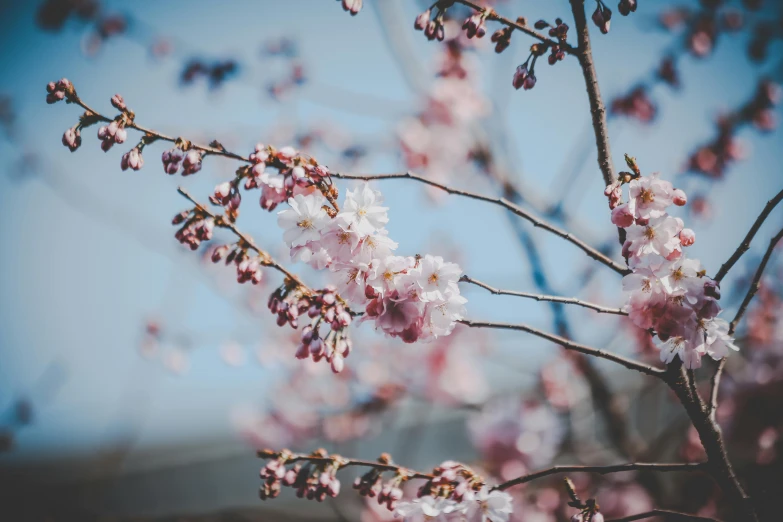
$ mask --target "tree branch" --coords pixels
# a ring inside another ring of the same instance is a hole
[[[687,472],[702,471],[707,470],[707,463],[676,463],[672,464],[664,463],[629,463],[627,464],[601,466],[585,466],[581,465],[565,466],[557,466],[515,478],[497,485],[494,489],[503,490],[516,485],[522,484],[551,475],[564,473],[583,472],[587,473],[606,474],[631,471],[649,471],[670,472],[683,471]]]
[[[216,227],[227,229],[231,231],[251,249],[258,253],[263,259],[263,265],[271,267],[282,273],[288,278],[297,284],[303,291],[310,293],[314,292],[301,279],[272,258],[268,253],[256,245],[253,238],[240,231],[235,224],[227,220],[221,215],[216,214],[211,211],[204,205],[200,203],[194,198],[183,188],[179,187],[178,192],[187,199],[193,203],[200,212],[214,219]]]
[[[711,380],[711,389],[709,411],[710,418],[713,423],[717,422],[716,418],[716,414],[718,406],[719,392],[720,381],[728,359],[725,357],[720,360]]]
[[[501,290],[474,279],[464,274],[459,281],[473,284],[487,290],[495,295],[507,295],[533,299],[537,301],[553,302],[580,306],[602,313],[627,316],[628,313],[619,308],[612,308],[581,300],[571,297],[564,297],[552,295],[546,295],[515,291]]]
[[[755,274],[749,289],[734,318],[730,324],[729,333],[733,333],[737,325],[743,316],[750,302],[757,292],[760,286],[760,281],[764,270],[777,244],[783,236],[783,228],[777,235],[772,238],[765,254]]]
[[[676,360],[668,365],[664,379],[684,408],[697,432],[708,459],[711,475],[722,490],[733,507],[738,520],[753,522],[758,520],[751,499],[747,494],[738,479],[729,460],[724,444],[720,426],[712,420],[707,407],[698,395],[693,396],[690,389],[688,376],[680,360]]]
[[[513,330],[520,330],[550,341],[567,349],[590,355],[612,361],[625,367],[647,375],[663,378],[665,371],[603,350],[576,343],[562,337],[536,329],[525,324],[515,324],[484,322],[469,320],[460,320],[459,322],[467,326],[477,328],[487,328]]]
[[[713,279],[719,283],[729,271],[749,248],[752,241],[755,235],[765,220],[771,212],[783,198],[783,189],[778,194],[768,201],[764,208],[749,230],[742,242],[731,256],[720,268]]]
[[[658,516],[668,520],[681,521],[710,522],[722,522],[719,520],[714,518],[701,516],[680,512],[669,510],[659,509],[655,509],[650,511],[620,518],[610,519],[606,520],[606,522],[631,522],[650,518]]]
[[[582,70],[589,100],[593,126],[598,154],[598,163],[606,186],[612,184],[616,177],[614,171],[609,141],[605,107],[600,93],[596,71],[594,66],[584,4],[584,0],[570,0],[571,7],[577,32],[578,46],[576,54]]]
[[[451,194],[465,197],[498,205],[531,222],[535,227],[544,229],[572,243],[582,250],[591,258],[602,263],[621,275],[626,275],[632,272],[628,268],[612,260],[597,250],[571,234],[529,213],[517,205],[505,198],[492,197],[454,188],[428,179],[410,172],[400,173],[371,175],[336,173],[330,173],[331,177],[339,179],[348,179],[368,181],[394,179],[409,179],[418,181],[437,188]]]
[[[570,54],[574,54],[576,50],[569,45],[550,39],[525,25],[518,23],[500,15],[492,9],[489,9],[487,19],[497,21],[506,26],[516,29],[550,46],[557,45],[565,52]],[[487,8],[472,1],[468,0],[454,0],[455,2],[469,7],[475,10],[484,12]]]
[[[199,150],[208,154],[218,155],[248,163],[252,163],[249,158],[227,150],[213,147],[206,145],[201,145],[191,142],[191,148]],[[178,138],[166,135],[154,130],[143,127],[134,122],[127,123],[126,127],[137,130],[147,135],[154,137],[159,140],[171,142],[176,142]],[[113,120],[96,111],[90,107],[78,97],[75,93],[73,99],[73,103],[75,103],[94,115],[101,121],[109,122]]]

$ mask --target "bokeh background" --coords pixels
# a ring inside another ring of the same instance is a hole
[[[388,450],[406,465],[424,467],[452,458],[489,466],[480,426],[498,406],[536,435],[526,454],[549,455],[549,460],[521,459],[531,469],[576,452],[577,434],[590,449],[582,461],[618,459],[578,367],[553,345],[520,333],[457,331],[448,342],[409,347],[359,326],[347,376],[337,377],[294,360],[295,342],[270,318],[265,301],[276,283],[250,289],[236,285],[232,269],[213,266],[177,243],[169,220],[187,205],[175,190],[181,184],[202,200],[237,167],[227,159],[207,157],[198,176],[166,177],[157,158],[168,146],[157,143],[146,148],[142,171],[120,171],[121,146],[102,153],[91,129],[84,130],[82,148],[73,154],[60,144],[63,131],[77,122],[77,107],[45,104],[45,83],[67,76],[87,103],[111,115],[110,96],[121,92],[142,126],[204,142],[218,138],[228,149],[248,153],[257,141],[309,150],[334,171],[360,173],[402,172],[413,164],[401,141],[438,151],[439,158],[416,172],[484,194],[513,194],[528,208],[569,227],[618,258],[597,165],[582,74],[575,60],[537,67],[538,84],[532,91],[515,91],[510,83],[515,67],[526,59],[531,40],[515,33],[510,49],[496,56],[489,41],[457,41],[473,94],[451,109],[464,112],[456,124],[421,130],[421,115],[432,109],[442,79],[436,75],[445,47],[412,30],[413,18],[427,6],[414,1],[368,0],[359,15],[351,18],[334,0],[139,2],[53,0],[0,3],[0,209],[0,289],[0,463],[7,508],[32,517],[158,517],[237,513],[257,520],[316,517],[373,520],[350,490],[326,507],[284,498],[261,506],[254,446],[276,445],[308,450],[321,446],[366,459]],[[744,153],[718,176],[695,172],[688,158],[716,136],[716,118],[752,100],[760,78],[781,79],[780,6],[770,0],[754,11],[741,2],[723,2],[710,49],[700,57],[693,49],[693,13],[712,12],[697,1],[642,1],[634,16],[615,19],[607,36],[590,27],[602,94],[611,103],[640,85],[657,112],[651,121],[638,99],[630,116],[613,113],[609,121],[614,162],[619,168],[627,151],[648,172],[657,171],[691,194],[691,205],[680,214],[698,236],[691,252],[712,274],[736,247],[765,202],[781,188],[779,131],[746,121],[736,132]],[[411,181],[376,181],[390,208],[388,229],[404,254],[431,253],[457,260],[468,275],[501,288],[576,296],[614,306],[622,305],[619,277],[590,263],[579,250],[490,205],[430,191]],[[654,360],[658,354],[638,348],[632,331],[615,318],[464,288],[469,318],[526,323],[552,332],[564,326],[578,341]],[[597,370],[626,401],[634,432],[649,438],[683,417],[664,392],[615,367],[598,363]],[[723,286],[726,314],[732,314],[766,244],[783,221],[779,208]],[[274,215],[260,210],[251,193],[243,205],[240,226],[282,259],[287,259]],[[567,1],[507,0],[495,6],[510,17],[571,21]],[[677,56],[679,89],[656,79],[658,64],[668,55]],[[765,58],[748,58],[763,22],[775,26]],[[682,426],[665,445],[675,449],[688,438]],[[674,13],[692,13],[668,29],[661,23]],[[298,265],[307,281],[323,282],[320,275]],[[731,15],[741,16],[741,26],[728,30]]]

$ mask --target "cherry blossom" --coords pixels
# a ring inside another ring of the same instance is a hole
[[[659,174],[655,173],[648,177],[643,177],[630,181],[629,186],[630,201],[629,205],[633,214],[636,219],[648,220],[654,218],[658,218],[662,216],[666,213],[666,209],[672,204],[675,190],[670,182],[659,179]]]
[[[369,235],[384,227],[388,220],[387,212],[388,208],[380,206],[382,199],[380,192],[372,190],[367,183],[352,191],[348,191],[343,208],[338,217],[338,222],[347,227],[351,227],[361,235]]]
[[[462,272],[458,265],[451,263],[444,263],[443,258],[439,256],[426,255],[420,262],[420,267],[421,275],[418,279],[418,284],[421,289],[421,298],[426,301],[442,301],[447,291],[455,291],[460,276]]]
[[[429,496],[423,496],[408,502],[400,502],[394,512],[395,516],[402,517],[405,522],[415,522],[444,521],[448,520],[447,515],[454,512],[458,509],[457,503],[451,500]]]
[[[651,220],[645,225],[633,225],[627,228],[627,249],[631,256],[637,261],[646,256],[654,254],[669,259],[677,258],[681,252],[681,244],[678,236],[682,228],[681,222],[670,216],[663,216]]]
[[[609,199],[612,210],[611,221],[626,230],[626,238],[622,251],[633,271],[623,278],[623,289],[629,294],[625,309],[636,326],[654,332],[663,343],[660,354],[661,360],[668,363],[678,356],[688,368],[699,368],[704,355],[719,359],[738,349],[734,343],[726,322],[715,317],[722,311],[718,302],[720,291],[717,282],[710,279],[698,260],[686,258],[681,249],[695,243],[695,232],[685,227],[682,220],[668,215],[667,208],[672,205],[684,205],[687,201],[686,194],[654,174],[648,177],[639,175],[631,179],[622,179],[606,188],[605,193]],[[629,186],[630,201],[622,205],[622,186],[626,181]],[[629,167],[636,167],[635,160],[628,158]]]
[[[464,509],[465,519],[469,522],[507,522],[513,510],[512,501],[512,497],[507,493],[497,490],[490,491],[485,485],[473,497],[472,501],[468,500]]]
[[[307,196],[298,195],[288,200],[290,208],[278,212],[278,225],[284,229],[284,241],[290,246],[303,246],[309,241],[317,241],[320,237],[320,231],[327,223],[329,218],[323,207],[325,200],[321,195],[312,194]]]

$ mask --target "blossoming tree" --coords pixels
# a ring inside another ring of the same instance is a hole
[[[321,501],[342,494],[338,473],[349,467],[364,468],[352,488],[404,520],[459,520],[505,522],[513,516],[512,488],[554,475],[687,472],[706,474],[719,486],[731,520],[756,520],[758,508],[733,470],[716,417],[720,385],[727,357],[739,350],[733,335],[758,291],[762,276],[783,231],[773,237],[731,322],[720,317],[721,281],[739,260],[770,213],[783,198],[783,190],[771,199],[734,253],[713,275],[715,261],[702,263],[686,254],[697,234],[672,212],[693,202],[664,175],[645,171],[630,154],[625,156],[627,170],[616,171],[611,153],[606,111],[593,61],[588,19],[604,34],[609,33],[613,10],[601,0],[569,0],[574,29],[564,20],[529,22],[523,17],[510,19],[486,4],[467,0],[439,0],[415,18],[412,26],[430,40],[445,41],[454,13],[467,14],[461,26],[465,39],[482,38],[493,28],[490,38],[499,54],[511,45],[511,37],[533,39],[528,58],[510,75],[512,88],[527,90],[537,87],[537,61],[545,56],[549,66],[574,60],[583,72],[598,159],[608,201],[606,228],[615,229],[622,250],[616,260],[609,249],[595,247],[570,229],[523,207],[513,186],[506,185],[503,197],[459,189],[443,181],[455,158],[442,142],[465,143],[465,133],[443,123],[443,113],[454,100],[472,99],[471,87],[455,81],[440,88],[431,112],[403,126],[400,142],[409,167],[428,169],[427,177],[411,171],[393,174],[355,174],[333,171],[313,157],[288,146],[257,144],[250,153],[230,151],[216,140],[206,145],[144,127],[119,93],[110,98],[115,114],[103,114],[86,103],[68,79],[47,84],[47,103],[66,101],[85,110],[76,125],[63,133],[62,142],[72,153],[82,145],[83,131],[95,126],[103,152],[138,136],[138,141],[120,157],[121,170],[140,170],[145,164],[144,154],[159,142],[174,144],[162,153],[163,170],[170,175],[196,175],[210,156],[238,163],[235,175],[201,199],[179,188],[189,207],[174,216],[177,241],[195,251],[207,243],[211,262],[233,266],[238,283],[262,284],[270,268],[283,276],[269,297],[268,306],[279,327],[295,329],[298,341],[290,350],[293,358],[327,363],[335,375],[345,371],[350,353],[364,349],[350,338],[353,325],[364,323],[402,343],[438,343],[458,327],[516,330],[551,341],[584,360],[597,357],[666,384],[686,411],[704,458],[696,462],[636,462],[606,465],[558,465],[497,481],[461,462],[447,461],[431,470],[419,471],[400,466],[385,452],[375,462],[348,458],[321,449],[301,454],[280,448],[257,452],[262,459],[260,498],[276,498],[283,486],[292,488],[298,497]],[[618,275],[613,292],[626,294],[624,307],[614,307],[573,297],[502,290],[464,274],[458,264],[441,256],[401,252],[386,228],[395,211],[385,206],[380,187],[387,178],[426,184],[432,190],[496,205],[582,251],[586,258]],[[661,364],[655,365],[572,340],[566,327],[553,334],[528,325],[477,320],[468,315],[461,287],[475,285],[491,292],[548,302],[557,307],[569,305],[630,319],[639,338],[658,347]],[[720,129],[719,138],[691,158],[691,168],[717,176],[731,158],[731,138],[736,127],[751,120],[769,126],[769,111],[779,96],[773,84],[764,82],[749,104]],[[239,206],[255,190],[262,209],[274,214],[290,259],[280,262],[239,227]],[[563,483],[572,522],[604,521],[599,497],[583,498],[568,478]],[[611,112],[648,122],[656,112],[643,85],[612,104]],[[629,521],[657,517],[685,520],[716,519],[653,507],[615,520]],[[451,36],[441,73],[445,78],[465,78],[459,49]],[[297,262],[326,274],[331,284],[316,289],[286,266]],[[696,23],[688,44],[698,53],[707,53],[717,32]],[[717,361],[708,396],[697,388],[697,375],[705,358]],[[628,457],[639,454],[620,425],[613,425],[611,434]],[[582,362],[594,395],[612,398],[588,364]],[[669,84],[677,83],[671,56],[658,73]],[[616,10],[625,17],[638,10],[636,0],[620,0]],[[509,414],[545,424],[533,406]],[[353,16],[362,12],[362,0],[342,0],[342,7]],[[214,229],[223,229],[234,236],[230,243],[213,244]],[[610,421],[618,415],[609,399],[603,411]],[[361,182],[349,190],[340,185],[350,181]],[[482,108],[472,106],[463,120]],[[495,425],[487,418],[482,430]]]

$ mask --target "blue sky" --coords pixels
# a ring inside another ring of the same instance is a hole
[[[53,362],[65,370],[63,385],[42,403],[34,424],[19,434],[17,451],[0,459],[23,459],[65,452],[84,452],[107,444],[133,426],[140,446],[232,437],[228,412],[236,403],[261,403],[277,375],[252,363],[239,368],[227,367],[218,356],[218,340],[234,337],[253,349],[270,338],[254,317],[237,311],[236,302],[206,283],[195,256],[178,247],[168,221],[186,206],[176,192],[178,183],[202,199],[234,169],[228,161],[209,157],[200,175],[186,179],[164,176],[158,160],[163,144],[151,145],[141,172],[120,172],[120,147],[103,154],[91,129],[85,132],[83,148],[71,155],[59,142],[63,131],[74,124],[79,113],[73,106],[46,106],[44,85],[65,75],[74,82],[82,98],[99,110],[108,110],[111,95],[120,91],[143,125],[174,135],[220,140],[232,149],[247,151],[282,123],[301,129],[326,120],[361,142],[392,141],[396,115],[414,111],[418,103],[392,56],[372,2],[356,17],[347,16],[334,1],[304,0],[295,2],[109,2],[107,11],[126,12],[144,23],[132,35],[165,28],[182,54],[154,62],[138,39],[112,38],[96,57],[86,58],[79,50],[85,29],[70,24],[59,34],[44,33],[34,26],[35,2],[18,2],[0,7],[0,91],[11,96],[18,114],[20,142],[0,141],[0,233],[6,250],[0,261],[0,409],[22,393],[37,393],[39,378]],[[527,40],[517,35],[510,49],[499,57],[485,51],[481,56],[484,87],[505,103],[498,124],[507,126],[517,175],[553,199],[562,188],[558,174],[589,129],[589,114],[580,71],[574,59],[539,69],[539,85],[530,92],[515,92],[510,85],[514,67],[526,57]],[[720,42],[716,55],[702,62],[684,59],[682,92],[656,89],[663,117],[650,128],[615,120],[610,126],[615,165],[621,165],[623,151],[636,156],[643,168],[674,179],[690,149],[712,137],[715,111],[736,106],[750,95],[760,68],[744,60],[745,37],[732,35]],[[519,246],[502,211],[477,202],[447,197],[438,206],[428,205],[420,186],[401,181],[380,184],[391,210],[389,230],[404,252],[446,253],[449,242],[461,245],[464,271],[491,284],[521,290],[534,290]],[[781,176],[772,166],[779,160],[780,133],[764,136],[746,130],[740,135],[752,145],[752,156],[731,169],[727,179],[711,186],[709,195],[716,208],[713,221],[688,221],[698,236],[692,251],[713,273],[735,247],[769,196],[780,188]],[[608,100],[653,66],[671,37],[654,29],[652,19],[665,2],[644,2],[634,17],[616,19],[608,36],[594,35],[594,51],[602,91]],[[171,331],[189,334],[195,342],[186,375],[176,377],[139,356],[137,346],[145,319],[159,315]],[[282,66],[259,58],[261,43],[280,36],[296,38],[310,82],[283,103],[266,98],[263,87]],[[579,167],[569,209],[600,237],[611,232],[598,168],[592,157]],[[479,289],[467,291],[469,316],[549,327],[549,309],[537,303],[486,296]],[[236,57],[244,66],[238,79],[211,93],[202,83],[181,89],[177,80],[183,59],[193,52],[210,59]],[[535,231],[556,288],[564,290],[575,263],[584,261],[578,249]],[[266,245],[282,245],[273,215],[246,209],[239,223]],[[405,1],[403,25],[394,38],[408,43],[426,65],[436,47],[410,28],[418,7]],[[567,14],[567,2],[535,1],[502,3],[503,12],[523,12],[531,20]],[[520,335],[498,337],[503,345],[535,345],[525,364],[538,364],[552,347]],[[590,315],[571,311],[581,341],[598,341],[604,337]],[[18,179],[18,159],[27,149],[40,155],[41,176]],[[369,173],[401,170],[398,156],[382,152],[362,166]],[[619,280],[609,272],[599,279],[605,304],[620,305]],[[753,246],[756,253],[783,219],[779,208]],[[328,165],[340,168],[340,159],[323,157]]]

